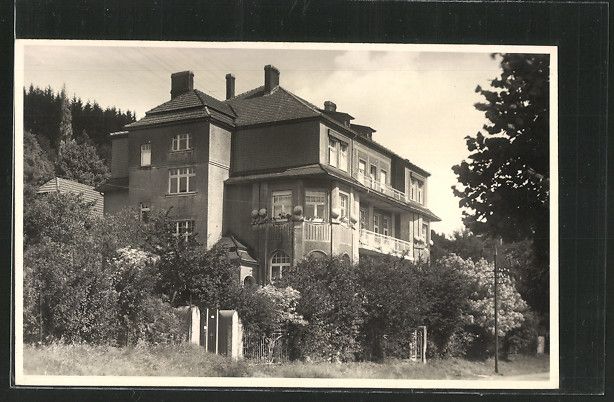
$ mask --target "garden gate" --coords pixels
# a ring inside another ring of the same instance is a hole
[[[426,364],[427,337],[427,326],[419,326],[411,332],[410,343],[410,360],[415,361],[421,361]]]

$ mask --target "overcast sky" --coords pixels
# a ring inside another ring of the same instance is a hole
[[[337,110],[349,113],[355,118],[354,123],[368,125],[377,130],[373,138],[431,173],[428,185],[428,207],[443,220],[433,225],[434,230],[448,234],[462,227],[461,212],[451,190],[456,180],[450,168],[468,156],[464,136],[475,134],[485,122],[484,115],[474,109],[473,104],[482,100],[474,91],[477,85],[487,86],[489,81],[499,75],[499,64],[486,53],[350,50],[257,49],[61,46],[24,46],[24,84],[60,89],[64,84],[69,95],[98,102],[102,107],[111,106],[136,112],[139,119],[146,111],[170,98],[170,73],[190,69],[195,73],[195,87],[221,100],[225,97],[225,74],[231,72],[236,76],[236,93],[242,92],[263,84],[263,65],[272,64],[281,71],[280,85],[319,106],[327,99],[337,103]]]

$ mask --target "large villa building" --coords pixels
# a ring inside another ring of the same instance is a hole
[[[171,99],[148,111],[143,118],[126,126],[125,131],[112,133],[112,160],[111,179],[98,189],[104,192],[105,215],[128,206],[139,207],[145,216],[151,208],[171,208],[178,236],[195,235],[207,248],[222,241],[239,261],[242,281],[265,284],[283,275],[284,268],[304,258],[337,255],[356,263],[363,255],[390,254],[417,261],[429,259],[430,223],[440,219],[427,208],[428,172],[373,140],[374,128],[354,123],[350,114],[338,110],[333,102],[327,101],[321,109],[280,86],[280,72],[271,65],[264,67],[264,85],[235,96],[235,76],[226,74],[226,100],[220,101],[193,87],[193,72],[187,71],[171,74]]]

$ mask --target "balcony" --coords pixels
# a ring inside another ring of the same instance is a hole
[[[403,257],[406,259],[412,260],[412,247],[411,243],[406,241],[389,236],[384,235],[361,228],[360,233],[359,242],[360,248],[373,251],[384,254],[390,254]]]
[[[373,189],[386,195],[398,201],[405,203],[409,203],[409,200],[405,193],[393,188],[390,186],[374,179],[371,176],[359,173],[355,173],[355,178],[362,184],[369,188]]]

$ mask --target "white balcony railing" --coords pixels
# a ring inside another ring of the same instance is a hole
[[[396,189],[395,189],[388,185],[377,180],[366,174],[356,173],[355,177],[359,182],[368,187],[384,194],[399,201],[407,203],[408,199],[405,193]]]
[[[361,228],[359,240],[360,247],[385,254],[390,254],[402,256],[408,259],[412,259],[412,246],[410,242],[381,234]]]

